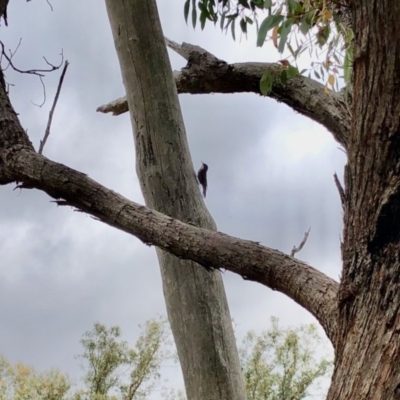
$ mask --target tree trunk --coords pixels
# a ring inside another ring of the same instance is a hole
[[[106,3],[127,95],[134,134],[136,153],[136,167],[145,201],[147,206],[191,224],[215,230],[215,225],[204,204],[198,188],[188,146],[176,88],[162,32],[155,1],[131,0],[107,0]],[[157,253],[160,265],[168,315],[183,372],[188,399],[216,399],[242,400],[246,397],[230,315],[220,271],[209,272],[189,261],[183,261],[158,248]]]
[[[377,400],[400,399],[400,221],[400,18],[400,2],[388,0],[360,0],[353,3],[353,17],[355,33],[355,43],[353,113],[351,135],[348,145],[348,164],[346,168],[346,200],[343,254],[343,273],[339,293],[339,336],[335,347],[336,353],[335,371],[328,399]]]

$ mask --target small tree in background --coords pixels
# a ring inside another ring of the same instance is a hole
[[[298,328],[280,328],[277,318],[271,318],[271,328],[258,335],[253,331],[249,331],[245,337],[239,352],[244,375],[248,400],[300,400],[309,395],[311,389],[318,390],[319,378],[328,377],[331,371],[332,361],[326,357],[317,357],[316,353],[322,342],[315,325],[303,325]],[[320,398],[326,397],[321,393]]]
[[[92,330],[85,333],[82,338],[83,354],[77,357],[82,360],[84,388],[72,390],[69,377],[55,369],[41,373],[21,363],[12,365],[4,357],[0,357],[0,400],[141,400],[149,397],[160,381],[160,368],[165,361],[173,358],[177,360],[175,349],[171,340],[170,328],[165,318],[159,318],[146,322],[138,339],[133,347],[129,346],[128,342],[122,339],[121,330],[118,326],[107,327],[96,321]],[[316,388],[319,378],[327,377],[332,363],[325,357],[317,357],[317,347],[323,343],[314,325],[303,325],[297,328],[280,328],[277,318],[271,318],[271,328],[258,335],[249,330],[243,341],[239,353],[245,380],[248,400],[300,400],[310,393],[310,388]],[[163,397],[169,400],[186,400],[183,390],[172,390],[164,391]]]
[[[33,367],[20,363],[12,364],[4,357],[0,355],[0,400],[64,400],[71,386],[71,383],[68,377],[56,369],[52,369],[41,373],[37,372]]]
[[[86,389],[78,392],[75,396],[76,400],[91,399],[95,400],[112,399],[136,400],[146,398],[157,383],[160,377],[159,370],[163,361],[171,357],[168,338],[170,334],[166,319],[160,318],[146,322],[142,333],[136,342],[134,347],[130,348],[127,342],[121,339],[121,330],[117,325],[109,328],[99,323],[95,323],[94,328],[83,336],[81,343],[84,348],[84,352],[79,358],[85,361],[84,368],[85,372],[84,381],[86,385]],[[120,394],[110,396],[111,391]]]
[[[95,394],[100,397],[107,395],[110,389],[118,386],[121,373],[120,369],[125,366],[130,365],[137,354],[131,349],[130,349],[127,342],[120,339],[121,332],[119,326],[108,328],[100,323],[96,322],[92,330],[84,334],[81,343],[84,348],[84,353],[79,358],[83,359],[88,365],[85,367],[86,371],[84,378],[85,383],[87,387],[87,392],[93,395]]]

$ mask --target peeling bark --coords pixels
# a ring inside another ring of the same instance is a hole
[[[181,45],[166,38],[166,44],[189,62],[180,72],[174,72],[178,93],[202,94],[215,93],[240,93],[249,92],[261,95],[260,88],[260,80],[266,69],[270,68],[278,77],[283,67],[272,63],[245,63],[229,64],[219,59],[201,47],[185,43]],[[323,85],[309,78],[300,76],[295,78],[289,78],[285,86],[276,80],[268,96],[289,106],[294,110],[321,124],[331,132],[336,140],[346,148],[350,125],[351,115],[348,105],[341,94],[333,92],[326,94]],[[128,111],[128,104],[125,96],[97,108],[97,112],[112,113],[118,115]]]

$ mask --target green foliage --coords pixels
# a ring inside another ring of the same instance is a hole
[[[33,367],[20,363],[13,365],[5,358],[0,355],[0,400],[67,400],[67,394],[71,385],[70,381],[67,376],[55,369],[50,370],[42,373],[37,372]]]
[[[244,339],[240,352],[241,363],[245,379],[247,395],[249,400],[300,400],[310,394],[310,389],[316,390],[317,379],[328,375],[332,364],[326,357],[316,361],[315,353],[317,345],[321,342],[314,325],[304,325],[299,328],[292,328],[284,329],[280,327],[276,318],[271,318],[272,328],[257,335],[253,332],[249,332]]]
[[[238,25],[241,33],[247,36],[250,25],[255,27],[257,36],[256,45],[260,47],[268,40],[272,41],[279,54],[286,54],[285,60],[298,71],[298,63],[302,54],[307,50],[313,61],[309,67],[302,70],[301,74],[308,72],[308,77],[312,73],[318,79],[325,80],[327,93],[329,76],[334,76],[329,80],[334,82],[332,89],[338,90],[338,78],[343,78],[347,84],[349,80],[352,64],[352,47],[353,33],[341,23],[342,6],[338,3],[319,0],[199,0],[197,6],[195,1],[186,0],[184,4],[184,15],[187,22],[191,9],[192,15],[192,25],[196,26],[197,14],[203,30],[207,20],[215,24],[219,23],[221,29],[226,32],[230,28],[233,39],[236,40],[236,25]],[[290,74],[283,74],[284,79]]]
[[[285,85],[288,79],[296,77],[300,75],[300,73],[298,69],[287,62],[287,60],[280,60],[281,65],[276,65],[272,66],[264,71],[260,81],[260,90],[263,95],[268,95],[271,91],[274,83],[279,83]]]
[[[79,358],[84,359],[88,364],[87,370],[84,378],[89,393],[94,394],[101,397],[107,395],[110,389],[119,384],[119,371],[120,367],[131,364],[136,354],[133,350],[129,349],[128,342],[120,340],[120,328],[116,326],[108,329],[103,325],[95,322],[93,330],[84,334],[81,343],[84,348],[84,353]]]
[[[167,349],[169,333],[167,322],[165,319],[160,319],[146,322],[144,334],[140,336],[136,343],[135,347],[137,354],[134,360],[133,367],[130,374],[130,384],[120,386],[121,391],[124,395],[124,399],[129,400],[134,398],[136,400],[141,399],[145,399],[156,384],[160,377],[159,370],[162,362],[171,358],[173,354]]]
[[[262,94],[267,95],[269,94],[272,89],[273,84],[275,79],[274,73],[269,69],[267,69],[263,74],[261,79],[260,82],[260,90]],[[286,82],[282,76],[281,74],[281,79]],[[283,70],[282,73],[284,72]]]
[[[326,357],[316,357],[319,346],[323,347],[322,340],[319,336],[315,325],[303,325],[298,328],[280,328],[277,318],[271,318],[271,328],[258,335],[251,331],[247,333],[239,349],[240,360],[245,380],[247,396],[248,400],[300,400],[311,394],[313,398],[324,398],[323,393],[318,394],[319,385],[318,378],[328,378],[332,368],[332,361]],[[185,400],[184,393],[172,390],[166,400]]]
[[[132,349],[121,337],[120,328],[116,326],[109,328],[96,322],[92,330],[84,334],[81,342],[84,349],[83,354],[79,357],[83,362],[85,388],[72,391],[70,381],[67,376],[56,370],[40,373],[20,363],[11,365],[4,357],[0,357],[0,400],[140,400],[148,398],[161,377],[159,372],[162,362],[175,356],[170,349],[170,334],[167,321],[163,318],[146,322],[141,334]],[[308,394],[310,387],[315,388],[316,379],[327,375],[331,363],[325,358],[315,360],[315,349],[320,339],[313,325],[284,329],[279,327],[277,319],[272,319],[272,328],[258,336],[253,332],[248,333],[240,350],[240,356],[249,400],[300,400]],[[184,391],[170,390],[164,393],[165,400],[185,400]]]
[[[261,47],[264,43],[265,42],[268,31],[269,31],[276,26],[277,26],[284,20],[284,16],[280,15],[270,15],[264,19],[261,24],[259,28],[257,39],[257,46]]]
[[[146,398],[154,387],[160,377],[159,370],[162,362],[172,355],[162,347],[168,343],[167,319],[161,318],[146,322],[143,332],[133,348],[129,348],[128,343],[120,338],[121,333],[119,327],[115,326],[108,329],[100,323],[96,323],[92,331],[86,333],[81,341],[84,348],[84,353],[80,358],[86,361],[86,372],[84,378],[87,389],[76,394],[76,400],[107,400],[123,398],[125,400],[137,400]],[[111,390],[119,392],[120,396],[109,396]]]
[[[39,373],[32,368],[20,363],[12,365],[5,358],[0,356],[0,400],[134,400],[140,400],[148,397],[151,391],[158,382],[160,376],[159,371],[162,362],[171,357],[172,353],[168,351],[169,339],[168,323],[164,317],[146,322],[141,335],[136,342],[134,347],[130,348],[127,342],[121,339],[121,333],[120,328],[116,326],[109,328],[99,323],[95,323],[92,330],[84,334],[81,343],[84,349],[83,353],[79,358],[83,360],[85,389],[71,390],[71,382],[67,376],[56,370]]]

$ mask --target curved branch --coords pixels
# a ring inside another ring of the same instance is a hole
[[[136,236],[148,245],[154,245],[181,258],[194,261],[207,268],[225,269],[240,275],[245,279],[255,281],[287,295],[314,315],[319,321],[334,344],[336,334],[336,297],[338,286],[336,282],[319,271],[306,264],[278,251],[262,246],[257,243],[236,238],[225,234],[204,229],[185,223],[139,205],[108,189],[81,173],[44,157],[28,149],[24,148],[20,150],[5,151],[0,149],[0,158],[8,154],[8,162],[3,165],[2,172],[9,179],[22,182],[21,188],[34,188],[44,191],[54,198],[63,199],[60,204],[73,206],[116,228]]]
[[[337,301],[338,283],[321,272],[306,264],[278,251],[262,246],[255,242],[240,239],[221,233],[201,228],[182,222],[133,202],[94,181],[86,175],[59,163],[54,162],[35,152],[9,101],[0,70],[0,184],[17,181],[20,188],[33,188],[41,190],[53,197],[59,205],[70,205],[118,229],[134,235],[148,245],[154,245],[178,257],[194,261],[206,268],[225,269],[240,275],[245,279],[255,281],[287,295],[314,315],[322,325],[331,341],[335,345],[337,333]]]
[[[185,43],[181,45],[166,38],[167,45],[187,60],[189,64],[179,72],[175,72],[175,77],[178,93],[202,94],[213,93],[238,93],[249,92],[260,94],[260,80],[265,70],[269,68],[278,76],[281,72],[281,65],[270,63],[258,63],[254,62],[244,63],[228,64],[200,47]],[[334,92],[326,93],[323,85],[307,77],[300,76],[295,78],[289,78],[284,86],[277,79],[268,96],[286,104],[294,110],[321,124],[331,132],[336,140],[346,148],[351,118],[351,113],[342,95]],[[97,111],[105,113],[112,113],[118,115],[128,111],[127,97],[123,97],[104,105],[98,107]]]

